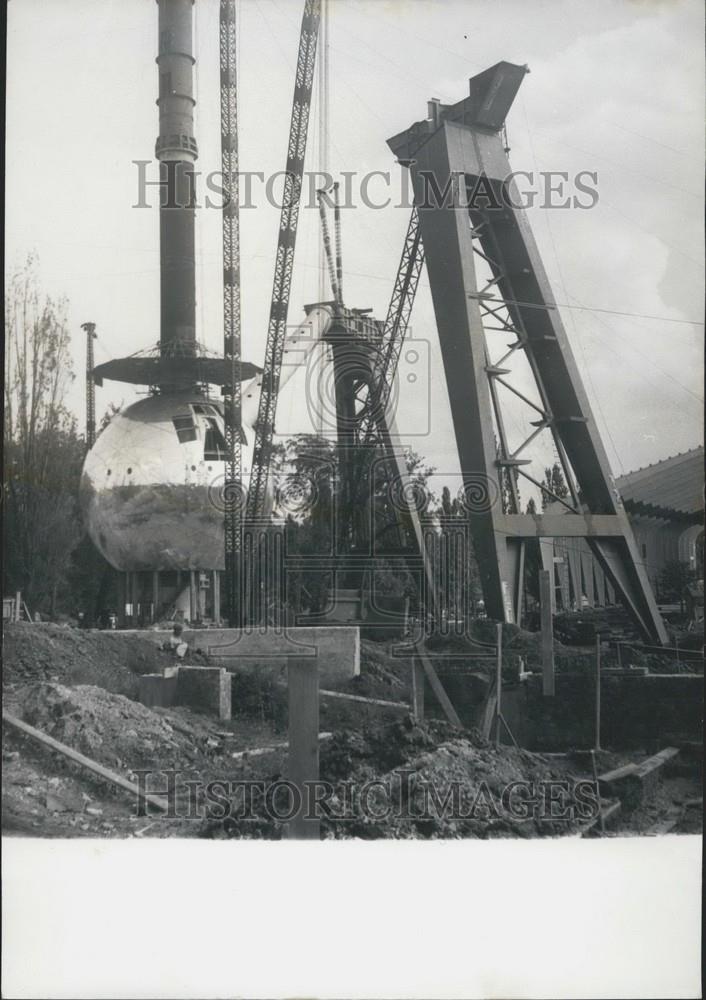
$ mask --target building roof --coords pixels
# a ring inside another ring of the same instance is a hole
[[[616,478],[616,484],[628,509],[641,509],[659,516],[674,514],[696,518],[704,513],[704,447],[700,446]]]

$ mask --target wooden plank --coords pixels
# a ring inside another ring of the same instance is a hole
[[[231,759],[239,759],[265,755],[279,751],[286,750],[289,748],[289,741],[264,747],[258,747],[230,753]],[[324,732],[319,734],[318,740],[322,742],[333,738],[333,733],[329,732]]]
[[[541,617],[541,638],[543,682],[543,696],[552,698],[555,694],[554,650],[553,635],[552,606],[552,583],[550,571],[539,570]]]
[[[162,811],[166,811],[168,807],[166,803],[143,791],[139,786],[113,771],[103,766],[3,710],[2,717],[5,723],[52,750],[59,753],[109,782],[129,792],[137,798]]]
[[[289,734],[288,777],[298,788],[301,794],[302,807],[288,824],[287,837],[291,839],[320,839],[320,818],[307,816],[308,788],[306,783],[319,781],[319,686],[318,665],[316,661],[290,660],[288,667]]]
[[[652,792],[658,781],[660,768],[679,753],[678,748],[668,747],[639,764],[630,763],[599,776],[599,786],[601,790],[613,795],[619,796],[626,808],[634,808],[642,802],[645,796]]]
[[[438,700],[448,720],[455,726],[459,728],[463,728],[462,724],[450,700],[447,695],[439,678],[425,650],[420,647],[416,648],[416,654],[420,659],[422,666],[434,693]]]
[[[320,689],[319,694],[323,697],[337,698],[347,700],[368,704],[399,709],[409,712],[411,707],[408,703],[364,697],[342,692],[337,692],[325,689]]]
[[[636,763],[629,763],[598,776],[598,781],[604,783],[606,787],[615,782],[621,780],[630,775],[633,775],[637,769]]]
[[[479,720],[478,727],[484,739],[489,740],[494,719],[496,715],[496,692],[495,681],[489,687],[488,693]]]
[[[650,777],[653,773],[679,754],[679,749],[675,747],[667,747],[638,765],[635,773],[639,780],[643,781]]]

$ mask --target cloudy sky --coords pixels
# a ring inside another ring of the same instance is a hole
[[[692,447],[701,441],[703,325],[684,321],[702,320],[702,4],[691,0],[331,0],[329,27],[330,101],[329,157],[332,171],[390,171],[390,191],[379,178],[368,193],[391,204],[379,210],[359,204],[343,215],[346,304],[385,314],[409,213],[395,206],[401,173],[384,141],[425,116],[428,98],[452,104],[467,95],[467,78],[502,59],[531,67],[507,121],[514,169],[598,172],[599,203],[590,211],[534,208],[529,216],[558,302],[590,309],[560,309],[615,475]],[[151,158],[157,131],[157,9],[150,0],[9,0],[8,15],[7,192],[6,238],[9,265],[36,250],[45,292],[69,297],[76,372],[83,368],[82,321],[98,323],[98,362],[155,344],[159,336],[158,217],[156,209],[137,209],[137,160]],[[241,169],[269,173],[283,169],[301,8],[299,0],[242,0],[240,7]],[[256,208],[242,212],[244,358],[262,363],[278,217],[255,187]],[[443,472],[456,469],[428,284],[423,277],[413,316],[413,335],[430,343],[431,421],[427,432],[418,420],[419,395],[402,387],[398,423],[421,428],[410,442]],[[219,170],[217,1],[196,0],[197,130],[202,171]],[[216,351],[221,343],[220,214],[205,208],[197,214],[197,338]],[[299,321],[303,304],[319,298],[319,224],[315,208],[302,212],[289,321]],[[294,378],[282,399],[277,421],[280,432],[307,429],[302,379]],[[136,398],[130,387],[110,383],[98,392],[98,409]],[[321,165],[315,111],[308,167]],[[83,385],[78,378],[70,400],[83,421]]]

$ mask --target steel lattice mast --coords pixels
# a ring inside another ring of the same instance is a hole
[[[93,342],[97,337],[94,323],[86,322],[81,327],[86,333],[86,442],[87,450],[91,449],[95,443],[96,435],[95,392],[95,384],[93,375],[94,361],[94,347]]]
[[[282,205],[263,373],[250,482],[247,501],[247,520],[252,523],[264,515],[270,459],[286,329],[308,129],[321,7],[321,0],[306,0],[301,25]]]
[[[228,366],[228,380],[223,387],[224,415],[224,434],[226,449],[225,478],[223,492],[224,504],[225,572],[227,619],[232,626],[241,625],[242,475],[241,422],[241,314],[239,202],[236,37],[236,0],[221,0],[219,24],[220,42],[220,96],[221,148],[224,200],[222,216],[224,357]]]

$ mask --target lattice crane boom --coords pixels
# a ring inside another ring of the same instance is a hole
[[[286,329],[308,129],[319,26],[321,14],[321,0],[306,0],[301,25],[283,196],[261,391],[255,437],[252,467],[247,503],[247,521],[253,522],[264,517],[266,494]]]
[[[240,560],[242,544],[241,500],[242,495],[241,414],[241,321],[238,122],[237,108],[236,9],[235,0],[221,0],[219,21],[221,153],[224,199],[222,219],[224,358],[228,366],[228,380],[223,388],[224,414],[224,434],[226,455],[223,493],[224,503],[225,571],[227,617],[231,625],[240,624]]]

